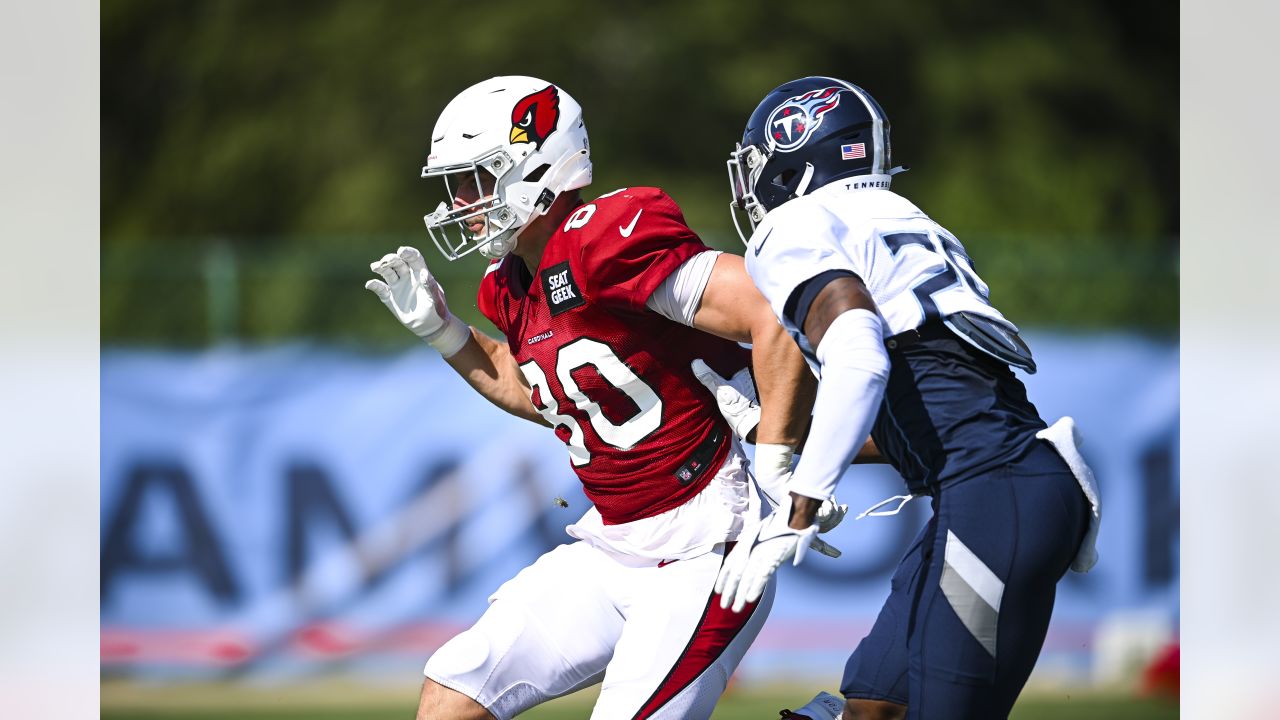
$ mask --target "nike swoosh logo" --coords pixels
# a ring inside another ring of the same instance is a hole
[[[634,230],[640,216],[643,212],[643,208],[637,212],[637,213],[629,225],[625,227],[619,226],[619,233],[625,238],[630,236]]]
[[[764,244],[768,240],[772,232],[772,228],[770,230],[755,248],[754,251],[755,256],[759,256]]]

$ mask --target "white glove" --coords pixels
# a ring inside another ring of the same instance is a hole
[[[818,527],[818,533],[827,533],[836,527],[841,523],[848,511],[848,504],[839,504],[834,496],[823,501],[815,515],[815,523]]]
[[[721,608],[730,608],[735,612],[740,612],[746,604],[758,601],[775,571],[784,563],[791,559],[796,566],[802,561],[806,547],[815,542],[820,543],[836,553],[837,557],[839,552],[816,537],[819,527],[815,524],[801,530],[792,529],[788,524],[791,506],[789,495],[787,500],[769,515],[742,535],[724,563],[714,585],[714,590],[721,595]]]
[[[416,248],[401,246],[395,254],[389,254],[369,265],[371,269],[382,277],[384,281],[370,280],[364,286],[376,294],[404,326],[424,340],[447,358],[458,352],[470,338],[470,328],[448,310],[443,289],[427,269],[424,258]]]
[[[788,494],[786,486],[791,477],[794,450],[791,446],[783,444],[761,443],[756,445],[754,459],[751,465],[752,475],[760,489],[773,507],[778,506]]]
[[[695,376],[715,395],[718,408],[740,440],[745,441],[747,435],[759,424],[761,413],[756,389],[748,368],[743,368],[730,379],[722,377],[699,358],[690,363]],[[758,486],[773,506],[777,507],[788,494],[786,483],[790,479],[794,448],[787,445],[761,443],[756,446],[753,476]],[[834,497],[823,501],[815,517],[820,533],[828,532],[840,524],[848,510],[848,506],[837,502]],[[819,540],[826,549],[813,545],[818,551],[833,557],[839,557],[839,551]]]
[[[791,468],[794,451],[789,445],[761,443],[757,445],[752,467],[754,480],[772,506],[777,507],[788,494],[787,483],[791,477]],[[841,504],[834,497],[823,500],[815,516],[815,521],[819,528],[819,533],[826,533],[838,526],[848,511],[847,504]]]
[[[757,392],[749,368],[743,368],[730,379],[726,379],[713,370],[702,359],[695,359],[690,365],[698,380],[712,392],[716,399],[719,410],[739,439],[745,442],[748,434],[759,424],[761,413]]]

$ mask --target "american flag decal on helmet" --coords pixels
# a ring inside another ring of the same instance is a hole
[[[842,160],[861,159],[866,157],[865,147],[865,143],[858,143],[856,144],[845,144],[841,146],[841,156]]]

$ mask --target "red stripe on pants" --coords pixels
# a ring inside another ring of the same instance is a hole
[[[635,720],[643,720],[650,717],[689,685],[714,663],[737,636],[753,615],[758,602],[747,604],[740,613],[720,608],[720,595],[713,592],[688,644],[675,663],[665,679],[661,682],[653,694],[634,716]],[[736,543],[727,543],[723,554],[726,558]]]

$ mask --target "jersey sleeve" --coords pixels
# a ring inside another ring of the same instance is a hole
[[[477,297],[477,306],[481,313],[503,334],[507,334],[505,315],[501,310],[498,295],[498,281],[500,269],[505,261],[505,258],[501,260],[495,260],[489,264],[479,286]]]
[[[784,206],[774,211],[752,237],[746,253],[746,262],[748,273],[775,313],[786,324],[800,329],[809,308],[797,306],[803,298],[812,301],[814,293],[804,292],[809,281],[819,276],[828,279],[842,275],[854,275],[866,281],[867,269],[860,260],[850,256],[840,240],[853,230],[820,206],[799,204],[792,207]]]
[[[696,313],[720,252],[715,250],[709,250],[696,255],[687,261],[669,275],[648,298],[646,304],[648,308],[673,321],[689,326],[693,326]]]
[[[657,188],[630,188],[597,201],[601,204],[600,215],[582,229],[592,229],[579,247],[576,276],[582,279],[584,294],[597,304],[639,311],[645,309],[647,300],[665,279],[690,258],[709,249],[687,225],[678,206],[667,194]]]

